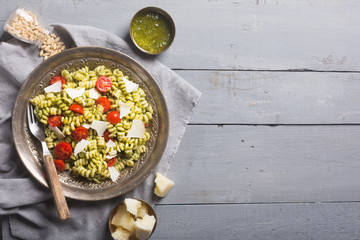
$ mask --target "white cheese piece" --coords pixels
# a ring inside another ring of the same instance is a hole
[[[120,174],[113,165],[112,167],[108,167],[108,169],[110,173],[111,180],[114,182],[116,182],[116,181],[118,178]]]
[[[124,82],[126,87],[126,91],[130,93],[136,89],[138,88],[138,84],[134,83],[135,82],[130,81],[124,77],[122,78]]]
[[[137,217],[138,210],[141,206],[142,205],[141,202],[135,199],[129,198],[125,198],[124,202],[126,207],[126,210],[130,213],[136,217]]]
[[[143,121],[142,120],[134,119],[131,127],[127,135],[127,137],[140,138],[144,138],[145,130],[145,125]]]
[[[92,126],[89,124],[83,124],[82,126],[87,129],[88,129]]]
[[[175,183],[160,173],[158,172],[157,171],[155,180],[156,186],[154,190],[154,192],[157,196],[161,197],[165,197],[172,188],[173,187]]]
[[[57,137],[59,140],[65,138],[65,135],[60,131],[58,127],[53,127],[49,125],[49,127],[53,132],[54,130],[54,132],[57,136]]]
[[[131,106],[128,105],[128,104],[121,102],[120,103],[120,117],[121,119],[125,116],[131,112]]]
[[[111,159],[117,156],[117,151],[116,150],[112,150],[114,151],[110,151],[108,154],[110,155],[106,156],[107,159]]]
[[[91,125],[91,128],[96,130],[98,135],[99,136],[101,137],[105,131],[107,127],[107,124],[109,123],[102,121],[94,120]]]
[[[110,139],[106,144],[106,146],[107,148],[116,147],[116,144]]]
[[[112,236],[114,240],[129,240],[129,239],[132,234],[132,232],[130,232],[127,230],[121,227],[117,227],[119,228],[116,228],[115,232],[114,232],[110,235]]]
[[[89,98],[95,99],[95,100],[99,98],[99,92],[94,88],[93,88],[89,90]]]
[[[111,223],[116,226],[119,227],[121,227],[133,233],[135,230],[134,220],[131,216],[129,212],[126,211],[126,208],[124,204],[121,204],[118,208],[115,214],[112,219]]]
[[[75,156],[86,148],[90,143],[90,141],[83,139],[75,146],[74,153]]]
[[[53,84],[45,88],[44,89],[45,92],[48,93],[52,92],[56,93],[58,92],[62,92],[62,88],[61,81],[57,81],[59,82],[56,82]]]
[[[23,10],[21,9],[17,9],[16,11],[16,15],[17,14],[23,18],[27,21],[29,22],[32,21],[33,17],[29,14]]]
[[[111,151],[108,153],[110,156],[116,156],[117,155],[117,151],[115,150]]]
[[[83,95],[85,91],[85,88],[77,89],[72,88],[69,88],[65,89],[65,92],[73,99],[74,99]]]
[[[151,234],[156,222],[156,220],[154,216],[145,215],[142,219],[138,218],[135,222],[135,229],[136,237],[140,240],[144,240],[148,239]]]
[[[143,218],[144,216],[148,214],[148,206],[144,204],[143,203],[139,209],[138,209],[137,213],[137,217]]]

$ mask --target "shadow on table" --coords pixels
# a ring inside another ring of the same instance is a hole
[[[2,32],[0,36],[0,42],[5,42],[12,38],[12,37],[9,33],[5,32]]]

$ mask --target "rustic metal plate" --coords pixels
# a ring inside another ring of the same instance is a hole
[[[112,69],[118,68],[126,74],[144,90],[147,96],[147,100],[152,106],[154,110],[153,118],[148,127],[151,136],[147,144],[148,151],[142,155],[133,168],[126,168],[121,171],[120,176],[115,184],[110,180],[108,180],[97,183],[71,177],[69,171],[58,174],[65,196],[69,198],[88,201],[101,200],[112,198],[127,193],[141,183],[152,173],[159,162],[163,154],[167,143],[169,128],[169,121],[168,112],[165,100],[159,87],[155,80],[146,69],[132,58],[124,54],[110,49],[97,47],[80,47],[67,50],[55,55],[42,63],[30,74],[23,84],[17,96],[13,111],[12,124],[13,136],[16,148],[21,159],[25,166],[35,179],[39,181],[44,186],[48,187],[42,165],[42,154],[40,144],[29,132],[26,119],[26,109],[29,99],[42,92],[44,87],[48,85],[50,80],[54,76],[59,75],[63,69],[74,70],[87,66],[91,69],[100,65],[104,65]]]

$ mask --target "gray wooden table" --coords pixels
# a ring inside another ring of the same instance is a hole
[[[42,1],[26,1],[41,12],[46,21],[53,23],[65,23],[96,26],[128,40],[128,24],[134,13],[144,7],[152,5],[163,8],[173,16],[177,29],[176,41],[167,52],[158,56],[158,60],[173,69],[202,92],[202,97],[192,117],[168,175],[177,184],[170,194],[155,206],[159,220],[154,239],[360,239],[360,27],[360,1],[312,0],[263,0],[239,1],[235,0],[171,1],[122,1],[80,0]],[[0,0],[0,25],[1,29],[10,11],[20,2]]]

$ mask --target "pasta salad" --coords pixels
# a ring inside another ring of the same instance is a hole
[[[95,182],[110,178],[115,182],[121,170],[126,167],[133,167],[135,162],[140,158],[141,154],[147,151],[146,143],[150,138],[150,133],[146,131],[147,124],[153,117],[153,109],[147,100],[145,92],[137,84],[133,82],[118,69],[111,69],[102,65],[90,70],[88,66],[75,71],[62,70],[61,75],[52,78],[49,86],[44,89],[44,93],[36,96],[30,100],[34,107],[34,112],[39,121],[45,124],[46,143],[55,160],[55,165],[58,171],[71,170],[73,177],[82,177]]]

